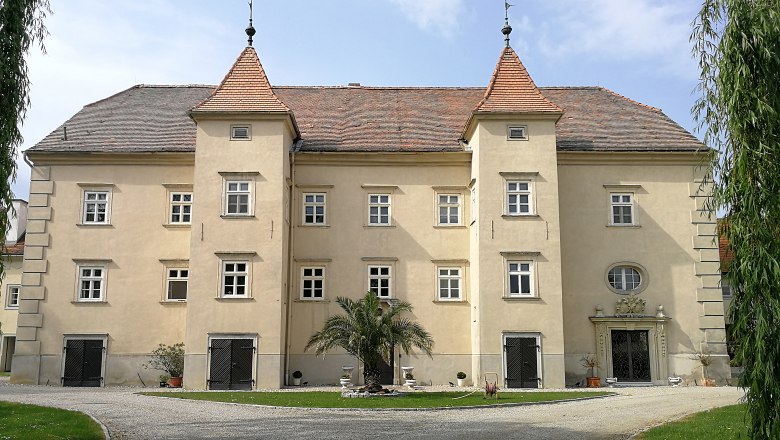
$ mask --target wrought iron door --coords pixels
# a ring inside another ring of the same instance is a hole
[[[507,376],[505,382],[507,388],[538,388],[540,381],[538,374],[538,352],[540,348],[537,343],[537,339],[533,337],[506,337],[504,348],[505,352],[506,372]]]
[[[254,382],[252,378],[252,367],[255,350],[252,339],[212,339],[209,349],[210,355],[210,377],[208,381],[210,389],[219,390],[251,390]]]
[[[99,387],[103,379],[102,374],[102,366],[104,346],[102,340],[67,340],[64,348],[65,364],[62,380],[63,386],[84,387]]]
[[[649,332],[645,330],[611,330],[612,354],[612,366],[613,376],[617,377],[618,381],[631,382],[651,382],[650,363],[648,337]]]
[[[390,362],[388,363],[381,360],[379,361],[378,368],[380,372],[380,383],[384,385],[392,385],[394,381],[394,349],[391,349],[390,354]],[[402,381],[405,378],[401,378]]]

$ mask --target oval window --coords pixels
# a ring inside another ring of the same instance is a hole
[[[644,271],[640,267],[629,265],[619,264],[613,266],[608,270],[607,277],[607,281],[610,288],[617,293],[640,293],[646,286]]]

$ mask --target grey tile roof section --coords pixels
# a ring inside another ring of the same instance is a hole
[[[274,87],[274,91],[294,112],[303,140],[301,151],[461,151],[458,139],[473,108],[483,97],[485,88],[320,87],[284,87]],[[195,125],[187,111],[213,93],[214,86],[201,85],[169,86],[138,85],[88,105],[29,150],[33,152],[90,152],[94,153],[193,152],[195,147]],[[556,126],[558,151],[589,151],[690,152],[705,149],[700,141],[657,109],[628,99],[601,87],[549,87],[540,89],[545,96],[566,111]],[[63,134],[67,126],[67,140]]]

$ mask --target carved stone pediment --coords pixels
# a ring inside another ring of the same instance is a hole
[[[645,316],[646,301],[635,294],[631,294],[616,301],[615,312],[615,316]]]

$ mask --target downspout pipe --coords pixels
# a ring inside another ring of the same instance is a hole
[[[290,386],[290,374],[289,369],[291,344],[290,339],[292,306],[293,269],[294,258],[293,251],[293,246],[294,242],[293,235],[293,215],[295,204],[294,196],[295,194],[295,153],[299,151],[302,145],[302,139],[298,138],[294,143],[290,155],[290,182],[288,200],[289,206],[288,211],[289,215],[288,224],[288,238],[287,242],[288,250],[287,275],[287,288],[286,311],[284,347],[284,382],[285,386]]]

